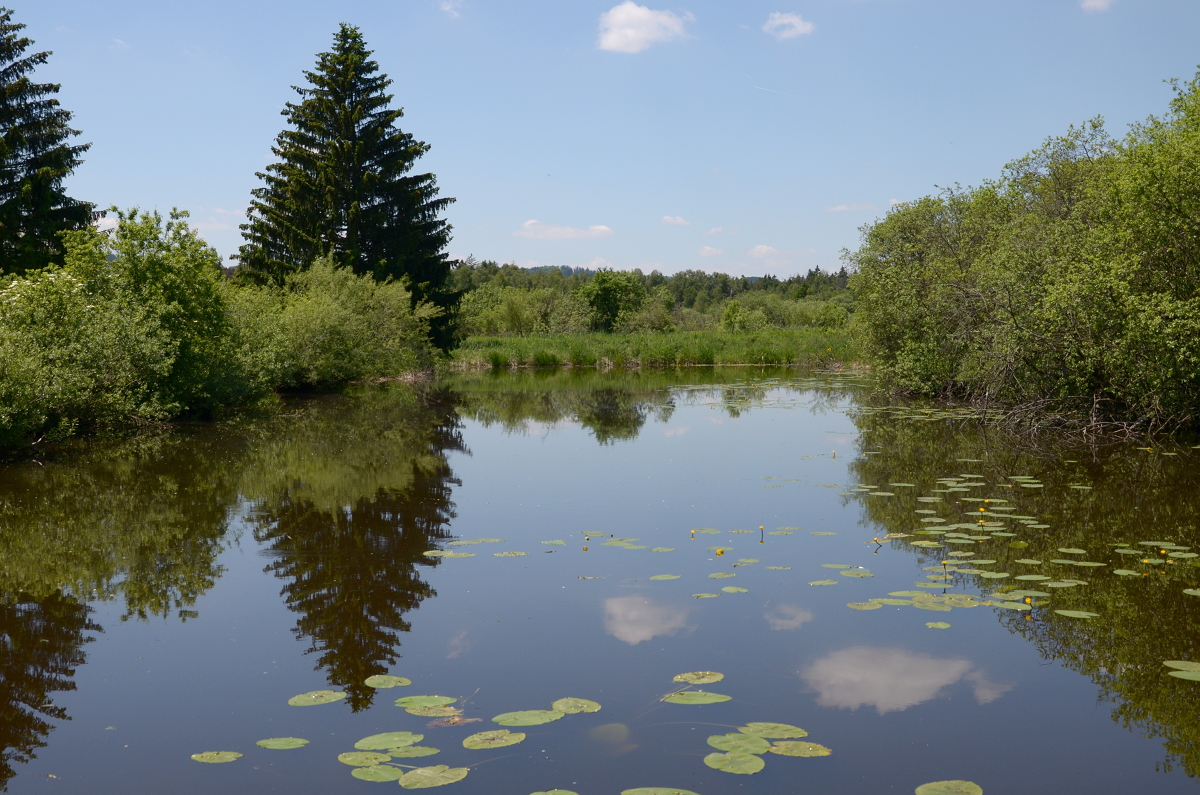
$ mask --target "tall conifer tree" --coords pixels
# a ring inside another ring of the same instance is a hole
[[[458,295],[449,288],[450,263],[444,251],[450,237],[450,226],[438,217],[454,199],[439,197],[434,174],[410,174],[415,163],[430,147],[395,126],[404,110],[391,107],[390,79],[380,72],[358,29],[342,23],[334,38],[333,51],[319,54],[315,71],[305,71],[308,86],[294,88],[302,99],[299,103],[287,103],[283,113],[290,127],[279,134],[272,151],[279,160],[257,175],[264,183],[253,191],[248,223],[241,226],[246,241],[239,251],[239,272],[259,280],[280,282],[290,273],[309,267],[316,258],[331,254],[336,262],[380,279],[408,277],[414,300],[427,300],[449,311]],[[434,324],[435,341],[444,347],[449,341],[448,316]]]
[[[58,84],[34,83],[29,74],[48,59],[49,51],[24,55],[34,41],[18,34],[26,25],[13,23],[11,10],[0,6],[0,273],[20,274],[61,261],[63,251],[59,232],[83,227],[96,217],[94,205],[67,197],[61,183],[77,167],[90,144],[69,145],[68,140],[80,133],[69,126],[71,116],[53,96],[61,89]]]

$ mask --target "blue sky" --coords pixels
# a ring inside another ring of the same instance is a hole
[[[1191,78],[1200,62],[1200,3],[1195,0],[756,0],[636,0],[404,0],[332,3],[210,0],[206,3],[39,1],[13,8],[38,47],[55,53],[35,77],[63,84],[60,99],[93,149],[68,184],[73,195],[108,206],[187,209],[207,240],[226,256],[239,246],[238,225],[283,120],[278,113],[341,21],[360,26],[406,114],[401,127],[433,146],[418,167],[436,173],[444,195],[453,196],[451,255],[534,264],[788,275],[814,267],[837,268],[840,249],[857,245],[858,227],[880,216],[892,202],[927,195],[941,185],[978,183],[1068,125],[1102,114],[1113,133],[1168,106],[1170,77]]]

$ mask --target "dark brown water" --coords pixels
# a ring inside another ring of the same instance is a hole
[[[394,763],[468,767],[468,776],[441,792],[527,794],[556,788],[597,795],[639,787],[675,787],[698,793],[911,793],[924,782],[966,778],[990,793],[1193,793],[1200,768],[1200,683],[1169,676],[1162,662],[1200,660],[1200,573],[1196,566],[1199,451],[1186,446],[1081,448],[991,434],[951,412],[877,408],[860,379],[723,368],[676,374],[555,374],[465,378],[416,390],[398,387],[296,401],[274,416],[197,427],[0,469],[0,781],[12,792],[328,793],[397,787],[359,780],[336,757],[377,731],[417,731],[439,754]],[[708,739],[751,721],[793,723],[833,753],[814,759],[765,753],[762,772],[740,776],[707,767]],[[502,712],[542,709],[565,696],[596,700],[603,709],[525,728],[521,744],[482,752],[461,744]],[[706,689],[731,697],[720,704],[663,703],[678,673],[700,670],[725,674]],[[393,704],[398,697],[435,694],[457,698],[464,722],[440,727]],[[322,688],[346,693],[333,704],[299,708],[287,704],[293,695]],[[303,749],[266,750],[255,741],[288,735],[311,741]],[[363,680],[385,672],[412,679],[408,687],[375,690]],[[243,753],[231,764],[202,764],[189,757],[205,750]],[[846,606],[877,598],[911,603],[862,610]],[[423,553],[440,550],[475,554],[450,560]],[[451,540],[503,538],[500,542],[454,546]]]

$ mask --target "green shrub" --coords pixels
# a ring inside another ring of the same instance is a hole
[[[1121,142],[1108,138],[1099,119],[1047,142],[1041,149],[1009,165],[999,181],[902,204],[864,231],[863,245],[847,259],[859,270],[852,283],[860,305],[853,324],[863,350],[886,381],[899,390],[923,393],[956,392],[984,402],[1042,407],[1095,420],[1195,421],[1200,411],[1200,75],[1190,83],[1179,87],[1168,116],[1135,126]]]
[[[279,317],[279,338],[283,368],[282,385],[289,387],[329,386],[355,380],[393,376],[432,365],[433,352],[428,340],[429,321],[441,312],[427,303],[411,308],[411,294],[402,282],[378,282],[368,275],[357,276],[349,269],[335,266],[330,260],[321,260],[308,269],[290,276],[282,293]]]

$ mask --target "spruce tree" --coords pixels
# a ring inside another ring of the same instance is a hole
[[[61,183],[77,167],[90,144],[69,145],[67,140],[80,133],[69,126],[71,116],[53,96],[61,89],[59,84],[33,83],[29,74],[48,59],[49,51],[24,55],[34,41],[18,34],[26,25],[13,23],[11,10],[0,6],[0,273],[20,274],[61,261],[63,250],[59,232],[81,228],[96,218],[94,205],[67,197]]]
[[[332,51],[319,54],[315,71],[306,71],[307,87],[294,87],[302,101],[286,105],[283,113],[289,125],[277,138],[272,151],[279,160],[257,175],[264,183],[255,190],[243,231],[245,242],[239,253],[239,273],[260,281],[282,282],[288,274],[307,268],[319,257],[332,256],[335,262],[379,279],[407,277],[415,301],[427,300],[449,312],[458,295],[448,285],[451,267],[444,250],[450,239],[450,226],[438,217],[454,199],[439,197],[434,174],[410,174],[415,163],[430,147],[395,126],[404,110],[391,107],[392,95],[385,92],[392,82],[379,68],[358,29],[343,23],[335,35]],[[434,340],[444,348],[449,342],[448,314],[434,324]]]

